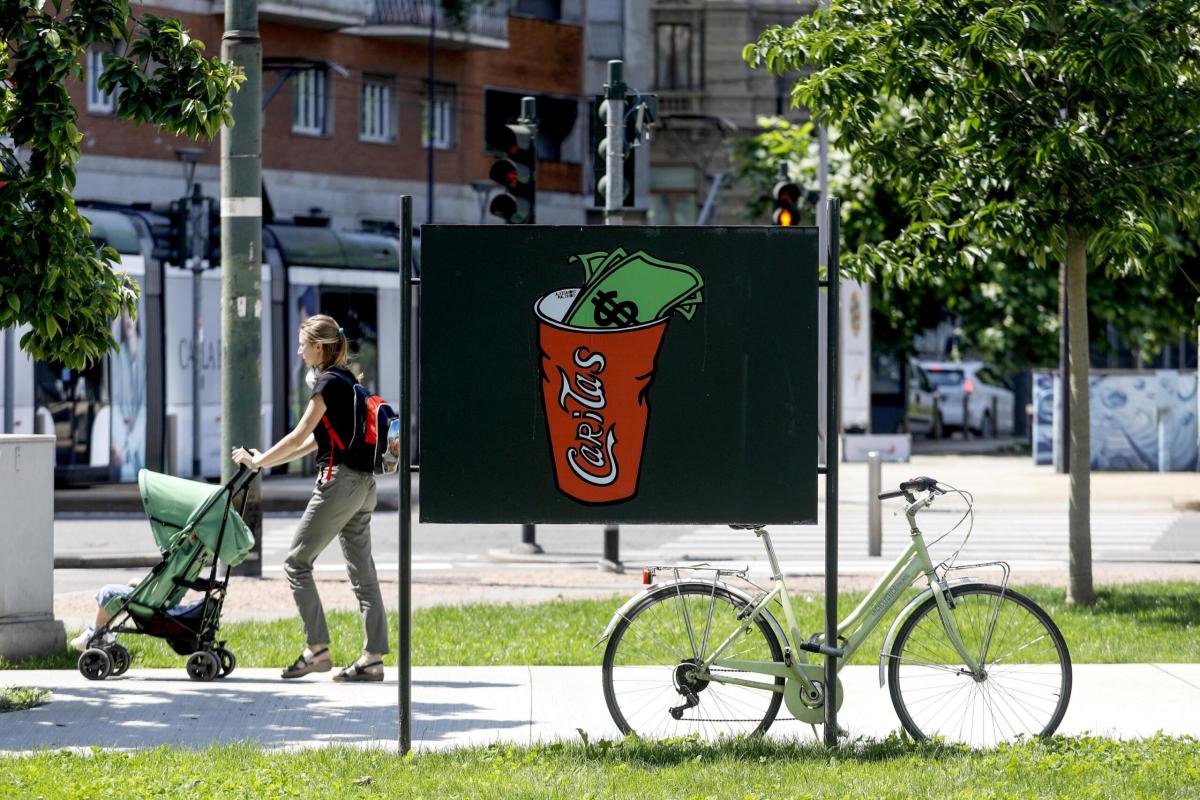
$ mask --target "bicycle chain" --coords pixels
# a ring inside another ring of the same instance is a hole
[[[690,717],[684,717],[679,721],[698,722],[745,722],[750,723],[754,722],[761,723],[763,718],[712,718]],[[709,672],[742,673],[750,675],[750,671],[725,668],[709,669]],[[775,723],[782,721],[787,722],[801,722],[794,717],[788,717],[782,720],[776,716]]]

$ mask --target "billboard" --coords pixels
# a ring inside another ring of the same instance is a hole
[[[813,228],[688,227],[474,226],[427,225],[422,228],[421,340],[421,521],[484,523],[814,523],[816,516],[817,310],[817,233]]]

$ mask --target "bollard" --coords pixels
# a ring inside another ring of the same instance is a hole
[[[510,552],[517,555],[536,555],[543,554],[544,550],[536,541],[536,528],[534,524],[522,524],[521,542],[512,546]]]
[[[878,451],[869,451],[868,456],[868,555],[874,557],[881,556],[882,523],[881,504],[879,497],[881,490],[881,457]]]
[[[604,530],[603,554],[601,559],[598,563],[598,567],[601,571],[623,574],[624,568],[619,557],[619,527],[615,525],[605,525]]]
[[[962,432],[964,441],[972,438],[971,434],[969,414],[969,406],[970,394],[964,391],[962,402]]]

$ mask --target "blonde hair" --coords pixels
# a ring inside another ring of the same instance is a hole
[[[340,367],[345,368],[349,366],[349,352],[348,341],[343,328],[331,317],[322,313],[308,317],[299,326],[300,334],[308,341],[321,347],[321,362],[318,369],[323,372],[331,367]]]

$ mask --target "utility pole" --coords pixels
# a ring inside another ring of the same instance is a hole
[[[623,80],[623,60],[609,60],[608,65],[608,80],[605,86],[605,127],[607,144],[605,178],[605,225],[623,225],[624,187],[625,102],[626,86]],[[603,570],[618,573],[624,572],[619,556],[619,527],[613,524],[604,526],[603,554],[599,566]]]
[[[222,355],[221,404],[222,414],[221,459],[223,481],[231,480],[233,467],[229,454],[236,445],[249,448],[262,446],[261,413],[261,324],[262,198],[261,167],[262,139],[262,59],[257,0],[226,0],[222,56],[244,72],[247,80],[233,97],[232,115],[236,124],[221,131],[221,242],[222,302],[221,307]],[[261,576],[261,486],[258,480],[252,482],[244,519],[255,535],[255,549],[241,569],[242,575]]]

